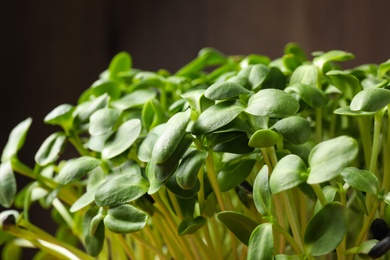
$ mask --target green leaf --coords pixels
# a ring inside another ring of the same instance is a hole
[[[275,89],[265,89],[261,90],[255,94],[249,99],[248,106],[245,111],[251,115],[260,116],[264,116],[274,118],[282,118],[290,116],[295,114],[299,109],[299,104],[297,100],[291,95],[281,90]]]
[[[0,203],[3,207],[8,208],[12,205],[16,195],[17,189],[17,185],[13,170],[12,171],[12,166],[10,161],[6,162],[4,162],[0,164]]]
[[[273,256],[274,252],[274,241],[272,227],[272,223],[263,223],[256,228],[252,233],[250,237],[248,248],[248,253],[247,260],[255,260],[260,259],[267,260],[271,260],[275,257]]]
[[[237,237],[240,241],[246,245],[248,245],[250,237],[253,231],[258,225],[258,223],[254,220],[241,213],[233,211],[224,211],[217,214],[218,219]]]
[[[56,132],[58,133],[54,133],[47,138],[42,144],[37,152],[34,157],[37,164],[41,166],[45,166],[58,160],[64,149],[66,144],[66,138],[65,134],[61,132]]]
[[[255,64],[259,64],[268,65],[270,62],[271,61],[269,57],[261,55],[253,54],[251,54],[246,57],[240,62],[240,66],[241,68],[245,68],[251,65]]]
[[[57,177],[57,182],[63,185],[65,185],[69,183],[82,177],[100,165],[101,161],[98,159],[91,157],[87,156],[83,156],[73,160],[68,161],[65,165],[60,171],[58,176]]]
[[[315,146],[310,153],[309,157],[310,173],[308,178],[307,183],[312,184],[320,183],[331,180],[336,177],[340,174],[341,170],[347,166],[354,160],[358,153],[358,146],[357,142],[353,138],[346,136],[340,136],[335,138],[322,142]]]
[[[104,95],[108,96],[113,100],[114,100],[118,99],[121,95],[121,90],[120,86],[121,86],[119,83],[114,81],[108,80],[99,79],[92,84],[91,89],[93,94],[97,97]]]
[[[92,207],[85,213],[82,224],[82,230],[85,246],[85,248],[88,254],[92,256],[98,256],[101,251],[102,250],[105,239],[105,230],[104,223],[101,221],[92,235],[90,231],[91,223],[92,219],[98,214],[99,214],[99,207],[93,206],[95,207]]]
[[[376,195],[378,191],[378,187],[379,183],[377,177],[372,173],[368,171],[359,169],[354,167],[349,167],[344,169],[341,173],[341,175],[345,181],[347,183],[352,187],[361,191],[370,193]]]
[[[327,97],[323,91],[314,86],[305,84],[303,83],[296,83],[294,84],[289,86],[284,90],[288,93],[297,93],[305,103],[307,103],[310,107],[317,108],[322,107],[326,105],[328,101]]]
[[[18,124],[11,132],[9,136],[8,141],[6,144],[2,153],[1,161],[4,162],[8,161],[17,155],[17,153],[22,147],[25,141],[26,136],[32,122],[32,118],[28,118]]]
[[[75,201],[72,205],[70,209],[71,214],[72,213],[76,212],[94,202],[95,198],[95,194],[97,190],[98,186],[94,188],[87,191]]]
[[[1,212],[0,213],[0,230],[3,231],[7,231],[7,229],[11,226],[15,226],[20,215],[18,211],[14,210],[6,210]],[[1,236],[0,237],[0,243],[3,238],[2,236]],[[2,235],[4,234],[0,233],[0,235]]]
[[[360,111],[352,111],[349,106],[343,106],[345,107],[341,107],[335,110],[334,113],[336,114],[348,116],[366,116],[375,114],[377,111],[372,112]]]
[[[171,156],[178,146],[180,142],[185,135],[187,126],[190,120],[191,110],[186,110],[188,111],[178,113],[171,117],[166,124],[166,127],[164,131],[158,138],[155,143],[152,154],[152,159],[154,163],[162,163],[168,160]]]
[[[138,157],[141,161],[145,162],[149,162],[151,160],[153,148],[156,141],[165,129],[165,124],[161,124],[152,129],[145,138],[140,145],[138,149]]]
[[[90,117],[90,123],[89,130],[90,134],[94,136],[98,136],[106,134],[113,130],[117,122],[120,115],[120,113],[118,110],[110,108],[103,108],[94,112]]]
[[[220,100],[227,99],[239,96],[241,94],[250,94],[251,92],[239,84],[234,82],[230,82],[228,81],[226,82],[219,82],[215,83],[205,90],[207,91],[204,92],[204,96],[212,100]]]
[[[280,192],[297,186],[306,181],[308,176],[308,171],[306,166],[302,159],[296,155],[291,154],[282,158],[276,165],[270,177],[269,183],[271,192],[275,194]]]
[[[269,186],[269,179],[268,168],[265,164],[257,175],[254,182],[253,187],[253,197],[254,203],[258,212],[263,215],[266,216],[272,216],[272,207],[271,194]]]
[[[142,109],[142,115],[141,113],[143,126],[148,130],[152,129],[160,124],[164,123],[166,121],[166,117],[164,113],[164,110],[158,100],[154,98],[152,98],[145,103]],[[180,99],[180,100],[185,102],[185,100]]]
[[[200,189],[200,181],[196,178],[195,183],[190,189],[183,189],[178,183],[176,177],[176,171],[165,183],[166,188],[169,190],[179,198],[182,199],[190,199],[195,197],[198,193]]]
[[[153,99],[157,94],[155,90],[151,89],[141,89],[131,92],[131,93],[124,96],[118,100],[111,103],[112,106],[120,110],[125,110],[136,107],[139,107],[143,105],[151,99]]]
[[[176,180],[179,186],[184,189],[191,189],[196,183],[198,173],[204,162],[207,156],[207,152],[195,150],[186,155],[181,161],[181,162],[176,172]]]
[[[217,152],[223,152],[239,154],[247,154],[253,152],[254,148],[247,145],[249,141],[249,140],[246,134],[239,134],[241,135],[236,135],[230,140],[220,143],[216,144],[213,150]]]
[[[301,84],[316,88],[319,80],[319,72],[317,67],[313,65],[306,64],[300,66],[295,70],[291,76],[290,83],[290,85]]]
[[[339,203],[335,202],[326,204],[319,212],[312,217],[307,226],[304,236],[304,243],[306,250],[306,252],[313,256],[319,256],[327,254],[331,252],[336,249],[336,248],[342,240],[346,232],[346,217],[345,208]]]
[[[59,125],[63,127],[64,128],[69,128],[71,127],[73,111],[76,109],[71,105],[69,104],[62,104],[53,109],[49,114],[48,113],[44,119],[45,123],[53,125]]]
[[[217,129],[226,125],[234,120],[240,113],[244,111],[244,106],[242,102],[233,100],[228,100],[219,103],[210,107],[203,112],[199,116],[192,126],[191,133],[195,135],[199,135],[208,133],[212,132]]]
[[[267,66],[262,64],[257,64],[250,67],[250,72],[248,76],[248,80],[252,88],[252,90],[257,90],[261,88],[271,70],[272,69]]]
[[[185,220],[183,220],[180,224],[178,230],[178,234],[181,236],[193,234],[194,233],[201,228],[206,224],[206,220],[204,217],[200,216],[197,217],[193,219]]]
[[[109,98],[107,94],[104,94],[92,100],[89,100],[82,103],[77,106],[74,113],[75,118],[75,122],[83,124],[88,122],[91,115],[92,114],[96,111],[107,106]]]
[[[324,195],[326,200],[328,203],[333,202],[338,191],[339,190],[335,187],[331,186],[326,186],[322,188],[322,191]],[[315,214],[322,209],[323,206],[319,200],[317,200],[314,209],[314,214]]]
[[[385,62],[384,62],[379,65],[377,78],[382,79],[387,74],[390,69],[390,59]]]
[[[102,206],[115,206],[132,201],[140,197],[145,194],[148,190],[149,185],[147,181],[141,176],[137,174],[130,168],[130,171],[125,171],[122,173],[118,173],[109,175],[104,183],[99,186],[95,194],[95,201],[97,205]]]
[[[102,152],[102,158],[109,159],[113,158],[127,150],[137,139],[141,132],[141,121],[138,119],[131,119],[122,124],[115,133],[108,138],[105,142]]]
[[[124,234],[138,231],[144,228],[146,224],[147,218],[147,214],[133,206],[128,204],[123,204],[116,207],[110,208],[108,210],[107,215],[104,219],[104,223],[107,228],[111,231],[115,233],[119,233]]]
[[[130,55],[126,52],[120,52],[112,59],[109,65],[108,72],[109,70],[110,79],[113,80],[117,80],[120,78],[119,75],[122,72],[126,72],[130,70],[132,66],[132,60]]]
[[[304,144],[309,138],[311,134],[311,128],[309,122],[305,119],[301,117],[297,116],[292,116],[279,120],[271,127],[277,130],[283,137],[285,139],[295,145]]]
[[[20,245],[10,242],[12,243],[6,243],[3,247],[2,245],[1,259],[22,259],[22,248]],[[35,257],[34,260],[36,260]]]
[[[284,53],[287,54],[292,54],[296,57],[302,62],[307,61],[307,57],[305,52],[304,51],[300,46],[295,43],[287,43],[284,49]]]
[[[337,70],[333,70],[326,73],[326,74],[333,84],[335,86],[339,89],[341,90],[345,97],[349,98],[347,99],[352,99],[356,94],[357,93],[363,89],[363,87],[358,79],[354,76],[346,72]]]
[[[278,133],[272,130],[266,129],[261,129],[252,134],[248,143],[249,146],[257,148],[269,147],[273,146],[278,142],[279,138],[280,138]]]
[[[231,165],[229,165],[219,172],[217,176],[218,185],[219,185],[221,191],[224,192],[234,188],[235,187],[244,181],[250,174],[255,164],[256,160],[252,159],[244,159],[246,160],[242,160],[235,164]]]
[[[353,111],[359,111],[372,112],[377,111],[385,107],[386,106],[390,103],[390,90],[377,88],[368,88],[370,89],[365,89],[356,94],[353,98],[350,105],[350,109]]]
[[[322,70],[325,64],[332,61],[339,62],[350,60],[355,58],[355,56],[351,53],[339,50],[331,50],[313,59],[313,63],[317,66]]]

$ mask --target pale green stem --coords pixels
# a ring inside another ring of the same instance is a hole
[[[296,213],[292,206],[294,204],[291,197],[292,196],[291,192],[287,190],[286,192],[282,192],[281,194],[285,207],[287,215],[294,238],[301,249],[303,249],[303,245],[302,236],[300,232],[299,222],[298,222],[297,218]]]
[[[328,203],[323,192],[323,190],[322,190],[320,185],[318,184],[313,184],[311,185],[317,196],[322,206],[324,206]]]
[[[208,176],[212,187],[217,199],[218,203],[222,212],[226,210],[226,208],[225,204],[222,198],[221,192],[219,187],[217,179],[217,175],[214,168],[214,165],[213,152],[211,148],[208,153],[208,155],[206,159],[206,167]]]
[[[382,123],[382,119],[383,115],[381,110],[379,112],[375,114],[374,121],[374,128],[373,145],[371,155],[370,167],[369,170],[377,176],[379,181],[380,181],[381,183],[382,179],[377,170],[377,161],[380,148],[380,136]]]
[[[151,244],[141,236],[135,232],[136,233],[131,233],[130,236],[132,237],[142,244],[143,246],[152,251],[157,255],[158,255],[160,259],[168,259],[161,250],[156,248],[156,247]],[[120,241],[122,245],[123,246],[122,242],[123,243],[125,243],[125,242],[122,237],[122,239]],[[125,250],[128,254],[127,250],[129,249],[125,249]]]
[[[302,249],[301,248],[293,237],[282,227],[277,223],[273,223],[273,228],[287,240],[293,249],[298,255],[302,255],[303,253]]]
[[[362,145],[365,158],[366,169],[370,169],[370,164],[372,148],[372,142],[369,124],[369,117],[365,116],[361,117],[358,117],[357,119],[359,127]]]

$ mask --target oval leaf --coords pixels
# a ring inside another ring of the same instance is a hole
[[[313,256],[319,256],[327,254],[335,250],[338,245],[342,240],[345,234],[346,230],[346,219],[345,208],[339,203],[334,202],[326,204],[319,212],[312,217],[307,226],[304,236],[304,243],[306,248],[306,252]]]
[[[180,236],[192,234],[194,233],[201,228],[206,224],[206,221],[204,217],[200,216],[190,220],[183,220],[180,224],[178,229],[178,233]]]
[[[297,186],[306,181],[308,176],[307,168],[305,164],[301,158],[294,154],[290,154],[282,158],[276,165],[270,177],[269,183],[271,192],[274,194]]]
[[[182,160],[177,170],[176,175],[176,180],[179,186],[184,189],[191,189],[196,183],[198,173],[204,162],[207,156],[207,152],[200,151],[196,150],[194,150],[185,156]]]
[[[43,143],[37,152],[35,156],[35,160],[40,166],[44,166],[48,164],[53,163],[57,160],[58,160],[65,146],[66,137],[64,133],[60,132],[58,132],[49,136]]]
[[[97,159],[92,157],[86,156],[84,156],[67,162],[63,168],[61,169],[57,178],[58,183],[65,185],[73,181],[82,177],[100,165],[101,161]]]
[[[317,108],[322,107],[326,105],[328,100],[324,92],[316,87],[314,86],[301,83],[295,83],[295,84],[288,87],[284,90],[288,93],[292,93],[293,92],[298,94],[304,102],[305,101],[310,107]]]
[[[341,175],[345,181],[347,183],[352,187],[361,191],[370,193],[376,195],[378,190],[377,190],[379,183],[377,177],[372,173],[368,171],[359,169],[354,167],[349,167],[344,169],[341,173]]]
[[[351,111],[359,111],[372,112],[377,111],[383,108],[389,104],[390,102],[390,90],[377,88],[370,88],[359,92],[359,93],[355,95],[351,102],[350,107]]]
[[[111,61],[109,65],[108,72],[109,70],[110,79],[115,80],[119,79],[119,74],[122,72],[126,72],[130,70],[132,66],[132,60],[130,55],[126,52],[121,52],[117,54],[116,54],[114,58]]]
[[[222,171],[218,173],[217,178],[219,187],[222,192],[228,191],[228,190],[232,189],[244,181],[250,174],[255,164],[256,160],[248,159],[246,160],[242,160],[235,164],[225,167]]]
[[[26,136],[32,122],[32,118],[28,118],[18,124],[11,132],[9,136],[7,144],[6,144],[2,153],[1,161],[4,162],[9,160],[13,157],[17,155],[17,153],[22,147],[25,141]]]
[[[105,230],[104,223],[101,221],[98,225],[95,231],[92,235],[90,231],[91,223],[92,219],[98,214],[99,214],[99,207],[95,207],[97,206],[91,208],[85,213],[82,224],[82,228],[85,245],[85,248],[88,254],[92,256],[98,256],[101,251],[102,250],[105,239]]]
[[[186,133],[186,129],[190,119],[191,110],[186,110],[188,111],[177,113],[166,123],[166,127],[164,131],[158,138],[155,143],[152,154],[152,159],[154,163],[162,163],[166,161],[172,154],[175,151],[181,140]]]
[[[112,103],[111,105],[116,108],[120,110],[125,110],[130,108],[137,107],[141,106],[151,99],[155,97],[157,94],[155,90],[149,89],[138,89],[140,90],[136,90],[131,93],[126,95],[120,99]]]
[[[257,148],[261,148],[274,146],[278,141],[279,139],[279,134],[272,130],[266,129],[261,129],[257,131],[251,136],[251,137],[248,143],[249,146]]]
[[[219,103],[210,107],[200,114],[198,118],[194,123],[190,132],[197,135],[209,133],[217,129],[226,125],[235,119],[240,113],[244,111],[244,105],[240,101],[228,100]]]
[[[233,211],[224,211],[217,214],[218,219],[237,237],[240,241],[246,245],[248,245],[249,241],[249,239],[253,231],[258,225],[258,223],[254,220],[248,217],[241,213]]]
[[[115,233],[119,233],[124,234],[138,231],[142,229],[146,224],[147,218],[147,214],[133,206],[128,204],[124,204],[116,207],[110,208],[108,210],[108,214],[104,219],[104,223],[107,228],[111,231]]]
[[[0,205],[1,205],[6,208],[9,208],[12,204],[16,195],[17,190],[17,186],[16,181],[13,170],[12,171],[12,166],[10,161],[8,161],[0,164]]]
[[[339,136],[339,137],[328,140],[320,143],[314,147],[310,153],[309,157],[310,173],[308,178],[307,183],[312,184],[320,183],[331,180],[336,177],[340,174],[341,170],[347,166],[354,160],[358,153],[358,146],[357,142],[353,138],[346,136]]]
[[[212,85],[204,91],[204,96],[212,100],[220,100],[232,98],[240,95],[241,94],[247,94],[251,93],[251,92],[239,84],[234,82],[217,82]]]
[[[291,95],[281,90],[277,89],[265,89],[261,90],[251,97],[249,100],[248,106],[245,111],[251,115],[260,116],[264,116],[274,118],[282,118],[290,116],[295,114],[299,109],[299,104],[297,100]]]
[[[119,117],[120,113],[118,110],[110,108],[103,108],[96,111],[91,115],[90,119],[90,123],[89,130],[90,134],[94,136],[98,136],[109,133],[111,131],[112,131]]]
[[[140,134],[141,130],[141,121],[138,119],[131,119],[122,124],[115,133],[108,138],[105,142],[102,152],[102,157],[106,159],[110,159],[120,154],[126,150],[136,141]]]
[[[248,254],[247,259],[250,260],[264,259],[265,260],[271,260],[275,257],[273,256],[274,252],[274,240],[273,236],[272,223],[263,223],[256,228],[252,233],[250,237],[248,248]]]
[[[129,172],[122,172],[124,173],[113,174],[109,175],[104,183],[99,186],[95,194],[95,201],[97,205],[102,206],[115,206],[132,201],[140,197],[145,194],[148,190],[148,182],[140,175]]]
[[[309,138],[311,134],[311,130],[310,123],[305,119],[301,117],[297,116],[292,116],[280,120],[273,125],[272,128],[276,129],[283,137],[285,139],[293,144],[299,145],[305,143]]]
[[[254,182],[253,189],[253,197],[256,208],[258,212],[265,216],[272,216],[272,212],[271,207],[272,207],[271,200],[271,194],[269,186],[268,168],[265,164],[257,175]]]

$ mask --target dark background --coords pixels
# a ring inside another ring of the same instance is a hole
[[[36,1],[0,0],[0,150],[4,147],[10,131],[18,123],[28,117],[33,117],[33,123],[20,156],[27,164],[33,166],[33,156],[45,138],[57,129],[43,124],[43,117],[55,107],[63,103],[76,104],[78,96],[96,80],[99,73],[105,69],[113,56],[120,51],[127,51],[132,55],[134,67],[147,70],[167,69],[173,73],[197,55],[202,47],[213,47],[227,54],[246,54],[255,53],[269,56],[274,59],[281,56],[286,43],[295,42],[302,46],[309,55],[312,51],[337,49],[349,51],[356,55],[356,59],[346,65],[351,66],[366,63],[380,63],[390,58],[390,1],[382,0],[369,1],[361,0],[329,0],[325,1],[303,0],[169,0],[161,1],[89,0],[44,0]]]

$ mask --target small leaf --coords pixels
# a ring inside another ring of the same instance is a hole
[[[143,105],[151,99],[155,97],[157,94],[155,90],[149,89],[141,89],[131,92],[131,93],[124,96],[118,100],[111,103],[112,106],[120,110],[125,110],[136,107],[139,107]]]
[[[280,192],[297,186],[306,181],[308,176],[307,168],[305,164],[299,156],[291,154],[282,158],[276,165],[270,177],[269,183],[271,192],[275,194]]]
[[[256,228],[252,233],[250,237],[248,248],[248,254],[247,259],[250,260],[262,259],[267,260],[272,260],[274,256],[273,257],[274,251],[274,241],[272,227],[272,223],[263,223]]]
[[[371,258],[368,254],[373,247],[377,244],[378,244],[379,241],[375,239],[371,239],[364,242],[357,248],[356,249],[353,253],[357,254],[360,258],[365,259],[371,259]]]
[[[160,103],[157,99],[153,98],[152,98],[145,103],[142,109],[142,114],[141,114],[143,126],[148,130],[150,130],[166,121],[166,117],[163,109]],[[180,100],[180,101],[185,102],[185,100],[181,99]],[[178,110],[176,113],[179,112]]]
[[[114,129],[115,124],[116,124],[119,117],[120,113],[118,110],[110,108],[103,108],[96,111],[92,114],[90,118],[90,122],[89,131],[91,135],[96,136],[103,135],[108,133]]]
[[[58,132],[51,135],[44,141],[39,149],[35,155],[35,160],[40,166],[44,166],[48,164],[53,163],[57,160],[58,160],[66,144],[66,138],[65,134],[61,132]]]
[[[26,136],[32,122],[32,118],[28,118],[18,124],[11,132],[9,136],[7,144],[6,144],[2,153],[1,161],[4,162],[9,161],[13,157],[17,155],[17,153],[22,147],[25,141]]]
[[[263,83],[266,79],[268,74],[269,74],[271,69],[267,66],[262,64],[257,64],[250,67],[250,72],[248,76],[248,80],[251,86],[252,86],[252,90],[257,90],[261,88]]]
[[[346,230],[346,217],[345,208],[339,203],[335,202],[326,204],[319,212],[312,217],[307,226],[304,236],[304,243],[307,251],[310,255],[315,256],[319,256],[327,254],[335,250],[344,237]]]
[[[301,117],[297,116],[292,116],[279,120],[271,127],[277,130],[283,137],[285,139],[295,145],[304,144],[309,138],[311,134],[311,128],[309,122],[305,119]]]
[[[180,224],[178,229],[178,233],[180,236],[189,235],[194,233],[201,228],[206,224],[206,221],[204,217],[200,216],[197,217],[189,220],[183,220]]]
[[[166,161],[173,153],[175,151],[181,140],[186,133],[186,129],[188,124],[190,120],[190,116],[191,110],[186,110],[188,111],[178,113],[173,116],[169,120],[166,124],[166,127],[164,131],[158,138],[155,143],[152,154],[152,159],[154,163],[162,163]]]
[[[141,121],[138,119],[131,119],[122,124],[114,134],[112,135],[105,141],[102,152],[102,158],[109,159],[113,158],[118,155],[125,151],[136,141],[140,134],[141,130]]]
[[[176,180],[179,186],[183,188],[184,189],[191,189],[196,183],[198,173],[204,162],[207,156],[207,152],[200,151],[196,150],[194,150],[186,155],[181,161],[176,173]]]
[[[76,212],[94,202],[95,198],[95,194],[98,187],[94,187],[96,188],[87,191],[75,201],[72,205],[70,209],[71,214],[72,213]]]
[[[378,69],[378,73],[377,77],[380,79],[384,77],[388,72],[390,69],[390,59],[388,60],[387,61],[380,64]]]
[[[343,71],[333,70],[326,73],[326,74],[330,79],[334,86],[341,90],[345,97],[349,98],[347,99],[352,99],[356,94],[357,93],[363,89],[363,88],[359,80],[354,76]]]
[[[130,70],[132,66],[132,60],[130,55],[126,52],[120,52],[112,59],[109,65],[108,71],[109,71],[110,78],[111,80],[115,80],[119,79],[119,75],[118,74],[122,72],[126,72]]]
[[[274,118],[282,118],[290,116],[295,114],[299,109],[299,104],[297,100],[291,95],[281,90],[275,89],[265,89],[261,90],[255,94],[249,99],[248,106],[245,111],[251,115],[260,116],[264,116]]]
[[[183,189],[178,183],[176,177],[176,173],[174,173],[165,183],[166,188],[169,190],[174,194],[180,199],[190,199],[195,197],[198,193],[200,189],[200,181],[196,178],[195,183],[190,189]]]
[[[93,206],[95,207],[92,207],[85,213],[82,224],[82,228],[85,245],[86,250],[89,255],[94,256],[98,256],[101,251],[102,250],[105,239],[105,230],[104,223],[100,222],[95,231],[92,235],[90,229],[92,219],[98,214],[99,214],[99,207]]]
[[[109,80],[99,79],[92,84],[91,89],[93,94],[97,97],[104,95],[108,96],[113,100],[115,100],[119,98],[121,94],[121,85],[117,82]]]
[[[228,191],[228,190],[232,189],[244,181],[250,174],[255,164],[256,160],[248,159],[244,160],[242,160],[235,164],[227,166],[223,170],[218,173],[217,178],[219,187],[222,192]]]
[[[352,138],[347,136],[340,136],[335,138],[322,142],[315,146],[311,151],[309,156],[310,174],[308,178],[307,183],[311,184],[320,183],[331,180],[336,177],[340,174],[341,170],[347,166],[354,160],[358,153],[358,145],[356,141]]]
[[[334,61],[337,62],[345,61],[350,60],[355,58],[355,56],[351,53],[339,50],[331,50],[313,59],[313,63],[317,66],[322,70],[322,69],[326,63]]]
[[[244,111],[244,106],[242,102],[233,100],[227,100],[210,107],[203,112],[199,116],[192,126],[191,133],[197,135],[205,134],[212,132],[217,129],[226,125],[234,120],[240,113]]]
[[[82,177],[100,165],[101,161],[98,159],[92,157],[86,156],[84,156],[67,162],[63,168],[61,169],[57,178],[58,183],[65,185],[73,181]]]
[[[142,229],[146,224],[147,218],[147,214],[133,206],[128,204],[123,204],[116,207],[110,208],[108,210],[108,214],[104,219],[104,223],[107,228],[111,231],[115,233],[119,233],[124,234],[138,231]]]
[[[290,81],[290,85],[300,84],[307,85],[311,87],[316,88],[318,83],[319,73],[317,66],[306,64],[300,66],[292,73]]]
[[[246,245],[248,245],[249,241],[249,239],[253,231],[258,225],[258,223],[252,219],[241,213],[233,211],[224,211],[217,214],[218,219],[237,237],[240,241]]]
[[[236,136],[232,139],[225,142],[219,143],[214,147],[214,151],[219,152],[223,152],[239,154],[247,154],[253,152],[254,148],[247,145],[249,141],[249,140],[246,134],[242,134]]]
[[[375,114],[377,111],[372,112],[358,111],[352,111],[349,106],[343,106],[345,107],[341,107],[335,110],[334,113],[336,114],[348,116],[366,116]]]
[[[284,90],[288,93],[297,93],[303,101],[311,107],[316,108],[322,107],[326,105],[328,101],[328,100],[324,92],[316,87],[311,85],[309,85],[302,83],[296,83],[294,84],[289,86]]]
[[[271,194],[269,186],[268,168],[265,164],[257,175],[254,182],[253,187],[253,197],[255,206],[259,213],[265,216],[272,216],[272,212],[271,207],[272,207],[271,200]]]
[[[257,131],[251,136],[251,137],[248,143],[249,146],[257,148],[269,147],[273,146],[278,142],[279,138],[279,134],[272,130],[266,129],[261,129]]]
[[[141,161],[145,162],[149,162],[151,160],[153,148],[156,141],[165,129],[165,124],[161,124],[152,129],[148,134],[144,140],[143,140],[138,149],[138,157]]]
[[[383,239],[381,240],[373,247],[371,249],[368,253],[368,257],[369,256],[375,259],[378,258],[379,258],[386,254],[390,249],[390,236],[388,235]]]
[[[104,183],[99,186],[95,194],[95,201],[97,205],[102,206],[115,206],[132,201],[140,197],[145,194],[148,190],[149,183],[141,176],[131,171],[126,171],[122,173],[113,174],[109,175]]]
[[[109,98],[107,94],[104,94],[92,100],[89,100],[82,103],[77,106],[74,113],[75,117],[75,121],[83,124],[88,122],[90,117],[94,112],[107,106]]]
[[[16,195],[17,189],[17,185],[13,170],[12,171],[12,166],[10,161],[6,162],[4,162],[0,164],[0,203],[3,207],[8,208],[12,205]]]
[[[368,88],[370,89],[365,89],[356,94],[353,98],[350,105],[350,109],[353,111],[359,111],[372,112],[377,111],[383,108],[389,104],[390,102],[390,90],[385,89],[373,88]]]
[[[68,125],[71,124],[72,116],[74,109],[73,105],[67,104],[63,104],[58,106],[54,109],[44,118],[44,122],[48,124],[55,125],[59,125],[65,128],[70,126]]]
[[[206,90],[204,93],[204,97],[214,100],[220,100],[227,99],[239,96],[241,94],[250,94],[251,92],[239,84],[234,82],[217,82],[212,85],[208,88]]]
[[[376,195],[378,191],[377,189],[379,184],[377,177],[372,173],[368,171],[359,169],[354,167],[349,167],[344,169],[341,173],[341,175],[345,181],[347,183],[352,187],[361,191],[370,193],[374,195]]]

